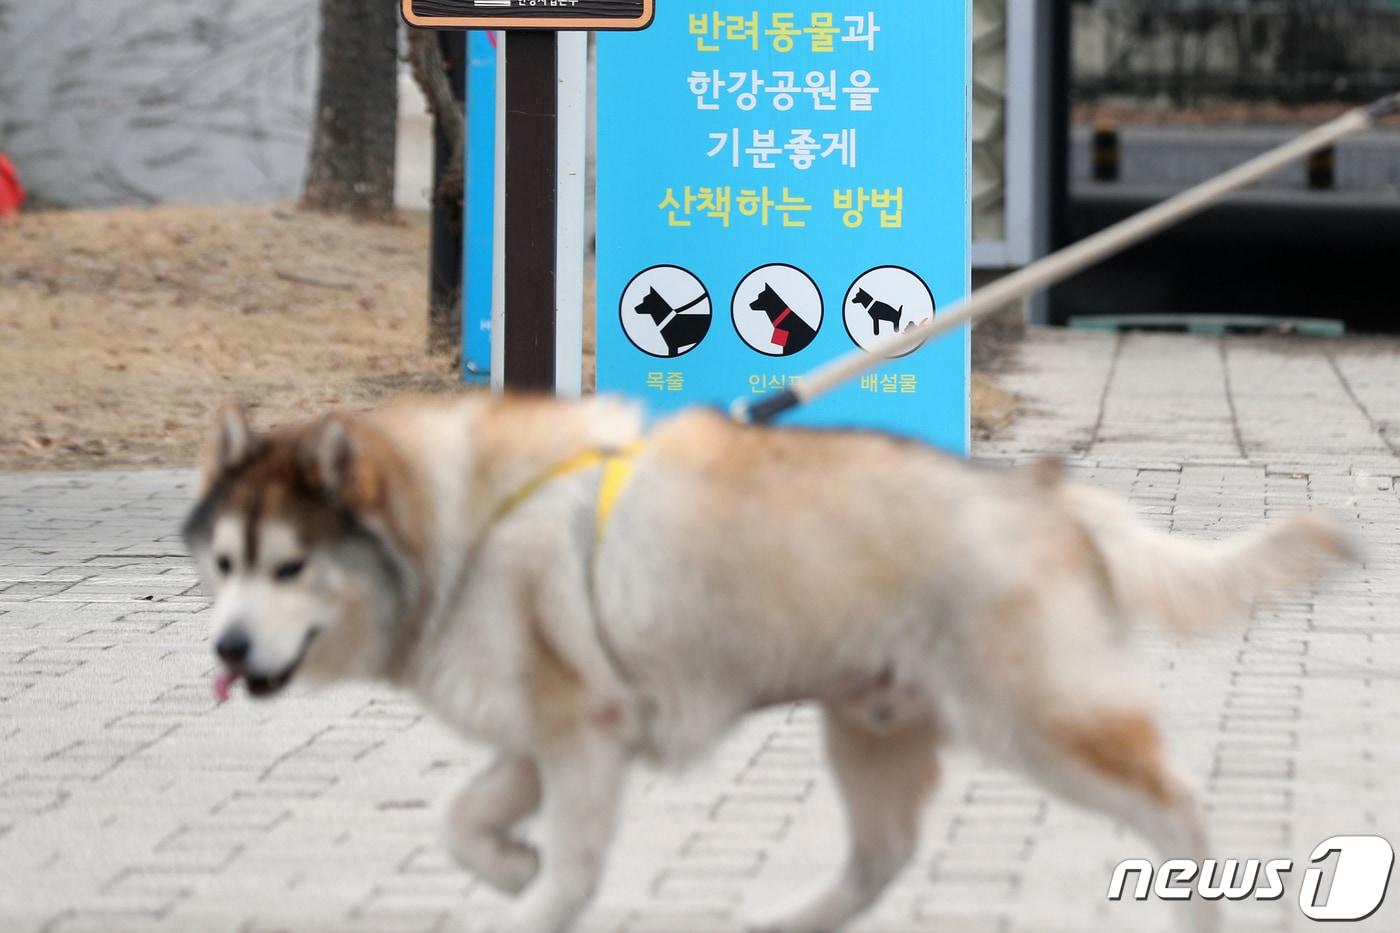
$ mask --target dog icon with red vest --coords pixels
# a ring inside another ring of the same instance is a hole
[[[781,355],[792,355],[806,348],[816,336],[817,331],[792,309],[788,302],[779,295],[770,284],[765,283],[764,287],[757,299],[750,303],[751,310],[765,312],[773,327],[773,334],[769,343],[780,349]]]
[[[761,268],[749,274],[736,292],[733,309],[735,326],[744,342],[762,354],[770,356],[792,356],[801,352],[813,343],[819,333],[823,312],[820,290],[804,272],[792,266],[775,264]]]

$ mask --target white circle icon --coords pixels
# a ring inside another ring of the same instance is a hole
[[[843,316],[847,332],[857,346],[872,353],[881,341],[896,333],[903,333],[929,321],[936,315],[936,304],[931,291],[921,278],[911,271],[900,266],[883,266],[869,270],[856,279],[846,294],[843,306]]]
[[[644,353],[658,358],[676,358],[698,347],[709,331],[712,319],[712,308],[708,291],[698,278],[684,268],[668,265],[659,265],[645,270],[633,278],[624,291],[620,303],[622,329],[632,344]]]
[[[822,295],[813,280],[798,268],[784,264],[770,264],[756,269],[744,278],[736,290],[732,302],[732,318],[737,332],[747,345],[762,354],[777,357],[796,355],[810,345],[820,330],[824,313]]]

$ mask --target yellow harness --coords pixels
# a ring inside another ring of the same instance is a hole
[[[619,500],[635,469],[634,461],[644,445],[640,441],[617,449],[593,449],[583,451],[555,465],[527,483],[501,503],[493,514],[489,524],[494,525],[505,518],[550,482],[601,465],[601,476],[595,505],[594,539],[595,550],[602,540]]]
[[[494,512],[487,526],[488,530],[509,515],[550,482],[599,466],[601,473],[595,508],[593,547],[587,562],[587,586],[590,597],[596,599],[595,584],[597,558],[603,538],[621,496],[634,472],[635,458],[642,449],[642,441],[621,448],[585,450],[567,459],[540,474],[503,501]],[[618,680],[623,683],[633,684],[633,678],[614,647],[595,610],[594,621],[599,646]]]

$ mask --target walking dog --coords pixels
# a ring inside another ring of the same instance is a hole
[[[1054,463],[1008,470],[973,466],[913,442],[875,434],[744,427],[708,411],[682,413],[643,436],[638,413],[622,402],[476,397],[398,403],[365,415],[334,415],[260,434],[234,409],[220,415],[185,539],[213,600],[214,689],[223,699],[239,681],[255,696],[272,696],[294,681],[378,680],[407,690],[454,728],[499,750],[496,762],[459,792],[448,812],[446,843],[456,860],[494,886],[519,894],[504,929],[536,933],[566,929],[592,899],[619,816],[619,787],[636,758],[679,767],[704,754],[747,711],[805,699],[822,706],[827,754],[845,805],[851,845],[832,882],[760,928],[787,931],[834,930],[869,907],[914,855],[922,806],[937,783],[939,753],[951,741],[967,742],[1068,799],[1126,823],[1171,858],[1209,855],[1199,800],[1165,748],[1150,698],[1119,656],[1129,627],[1147,619],[1183,634],[1220,624],[1272,590],[1310,581],[1347,546],[1328,516],[1301,513],[1225,542],[1198,542],[1145,527],[1113,495],[1066,481]],[[1214,902],[1191,901],[1197,930],[1215,929]],[[516,834],[519,822],[539,811],[539,850]],[[873,476],[890,494],[867,495]]]

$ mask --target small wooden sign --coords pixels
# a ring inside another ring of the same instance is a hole
[[[402,0],[404,17],[410,26],[425,28],[484,29],[590,30],[633,31],[646,29],[653,21],[655,0]]]

